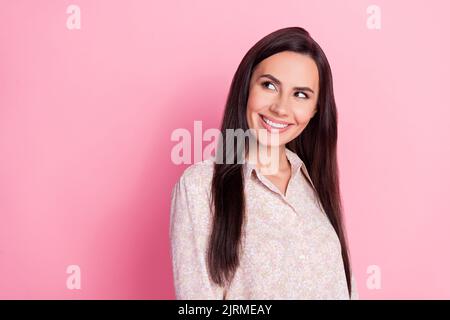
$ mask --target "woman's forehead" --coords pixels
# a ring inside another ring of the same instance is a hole
[[[319,77],[317,66],[314,60],[310,56],[294,52],[280,52],[269,57],[260,62],[255,69],[253,75],[253,79],[255,80],[259,78],[263,75],[269,74],[279,80],[283,86],[290,87],[302,87],[307,86],[317,89]]]

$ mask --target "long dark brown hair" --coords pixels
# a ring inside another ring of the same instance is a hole
[[[249,129],[246,117],[246,112],[250,81],[254,68],[263,60],[274,54],[284,51],[290,51],[308,55],[315,61],[319,72],[319,94],[316,113],[298,137],[286,144],[287,148],[296,153],[304,162],[315,187],[316,195],[339,238],[349,294],[351,296],[351,269],[342,213],[336,150],[337,146],[337,113],[333,90],[332,72],[327,59],[320,47],[304,28],[290,26],[271,33],[260,40],[246,53],[233,78],[227,99],[221,126],[221,136],[226,137],[226,129]],[[207,263],[210,277],[213,282],[223,287],[230,283],[238,266],[241,249],[241,237],[245,222],[245,205],[243,165],[237,161],[226,163],[215,163],[211,187],[211,200],[210,204],[213,218],[207,255]],[[236,161],[243,146],[238,144],[233,150],[226,150],[228,143],[218,142],[216,154],[227,155],[231,154]]]

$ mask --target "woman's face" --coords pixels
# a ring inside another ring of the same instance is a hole
[[[315,113],[319,88],[319,74],[316,64],[312,58],[307,55],[289,51],[284,51],[273,55],[260,62],[254,70],[250,82],[246,116],[250,129],[255,129],[258,134],[257,138],[259,143],[266,145],[273,145],[270,140],[272,135],[279,134],[278,145],[283,145],[296,138],[305,128]],[[265,134],[261,135],[262,129],[267,130],[267,140]]]

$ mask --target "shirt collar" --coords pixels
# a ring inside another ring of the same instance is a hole
[[[304,168],[306,169],[303,162],[297,154],[286,147],[285,150],[287,158],[291,165],[293,169],[293,175],[295,175],[299,169],[300,168]],[[249,179],[252,173],[256,168],[256,165],[248,162],[249,161],[244,160],[243,167],[243,171],[245,178],[245,180]],[[308,175],[306,171],[307,178],[310,179]]]

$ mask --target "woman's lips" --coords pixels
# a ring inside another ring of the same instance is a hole
[[[266,123],[263,119],[263,115],[259,114],[260,120],[261,123],[263,127],[267,129],[269,132],[274,133],[281,133],[289,129],[291,125],[292,124],[288,124],[285,128],[277,128],[273,127]]]

